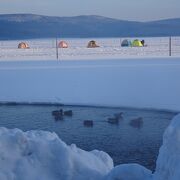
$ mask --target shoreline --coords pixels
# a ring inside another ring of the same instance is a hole
[[[54,102],[9,102],[4,102],[0,101],[0,106],[50,106],[67,107],[78,107],[89,108],[93,108],[102,109],[100,108],[107,109],[127,109],[147,111],[163,112],[174,113],[180,113],[180,111],[168,109],[149,108],[141,108],[135,107],[119,106],[113,106],[101,105],[85,104],[66,104]]]

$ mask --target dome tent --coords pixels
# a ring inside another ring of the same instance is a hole
[[[142,47],[143,46],[141,42],[142,41],[140,41],[137,39],[133,41],[132,44],[133,47]]]
[[[96,41],[92,40],[88,43],[87,47],[90,48],[94,48],[99,47],[96,43]]]
[[[19,43],[18,48],[21,49],[28,49],[29,47],[30,46],[26,43],[24,42],[20,42],[22,43]]]
[[[59,48],[68,48],[68,43],[64,41],[60,41],[58,45]]]
[[[130,40],[124,39],[121,44],[121,47],[130,47],[132,43],[131,42]]]

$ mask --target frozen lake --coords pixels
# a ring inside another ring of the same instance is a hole
[[[162,142],[162,134],[176,113],[170,112],[138,109],[116,108],[90,107],[72,106],[52,106],[48,105],[44,106],[38,105],[35,106],[31,105],[0,105],[0,126],[11,128],[19,128],[25,131],[34,129],[41,130],[46,130],[56,132],[62,140],[69,144],[73,143],[85,150],[91,150],[96,149],[105,151],[112,157],[116,165],[124,163],[138,163],[152,170],[154,170],[159,148]],[[64,110],[73,110],[73,117],[65,117],[64,120],[59,121],[55,121],[51,113],[52,111],[61,108]],[[123,120],[120,121],[118,125],[114,124],[109,124],[107,121],[108,118],[119,112],[123,112]],[[143,119],[143,125],[139,128],[130,125],[131,120],[140,117]],[[85,120],[94,120],[94,127],[84,127],[83,122]]]
[[[170,37],[151,37],[145,38],[141,37],[129,38],[124,38],[118,37],[120,38],[93,38],[100,47],[96,48],[87,48],[88,42],[93,39],[87,38],[72,38],[68,39],[68,38],[64,39],[58,38],[57,40],[58,44],[61,40],[67,41],[69,47],[64,49],[62,48],[58,48],[58,59],[62,60],[99,59],[110,59],[114,58],[117,59],[127,57],[169,57],[169,50],[171,49],[171,55],[174,57],[180,57],[180,37],[171,37],[171,48],[170,46]],[[20,40],[0,41],[0,60],[52,60],[56,59],[56,39],[28,39],[26,40]],[[145,47],[121,47],[121,44],[124,39],[127,39],[132,41],[136,39],[145,40]],[[29,45],[30,49],[18,49],[18,44],[21,42],[25,42]]]

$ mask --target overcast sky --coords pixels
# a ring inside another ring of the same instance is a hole
[[[29,13],[45,15],[56,16],[66,16],[89,15],[98,15],[115,18],[124,20],[147,21],[160,19],[173,18],[180,18],[180,0],[0,0],[0,14],[23,13]]]

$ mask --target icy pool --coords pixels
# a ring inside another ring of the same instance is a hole
[[[171,120],[176,114],[175,112],[171,112],[151,110],[147,110],[124,108],[114,108],[92,107],[69,106],[35,105],[0,105],[0,126],[11,128],[19,128],[25,131],[35,129],[53,131],[57,133],[62,140],[69,144],[73,143],[85,150],[91,150],[96,149],[105,151],[114,159],[115,164],[128,163],[138,163],[152,170],[154,170],[159,148],[162,143],[162,136],[165,129],[169,124]],[[56,121],[50,112],[61,108],[64,110],[73,110],[73,117],[66,117],[62,120]],[[108,124],[107,119],[111,117],[116,113],[119,113],[123,111],[123,119],[120,120],[118,125],[116,124]],[[141,118],[143,122],[140,127],[133,126],[130,122],[137,118]],[[86,127],[82,124],[84,120],[93,120],[94,123],[93,127]]]

